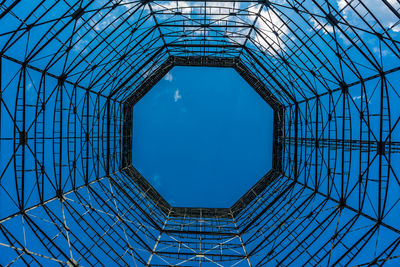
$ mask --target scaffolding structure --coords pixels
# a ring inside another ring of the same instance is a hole
[[[0,7],[0,265],[61,266],[332,266],[400,265],[400,87],[400,3],[390,0],[353,1],[349,0],[239,0],[235,1],[99,0],[2,0]],[[132,106],[175,66],[229,67],[235,69],[274,110],[273,168],[229,209],[171,207],[132,165]]]

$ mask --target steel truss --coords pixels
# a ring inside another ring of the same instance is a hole
[[[377,0],[378,6],[366,1],[287,0],[277,1],[215,1],[47,0],[39,1],[5,0],[0,3],[0,201],[0,265],[57,265],[208,266],[325,265],[356,266],[399,264],[400,225],[399,136],[400,109],[399,76],[400,65],[399,6],[395,1]],[[131,107],[173,67],[178,65],[232,67],[274,108],[274,168],[229,209],[192,209],[170,206],[131,165]]]

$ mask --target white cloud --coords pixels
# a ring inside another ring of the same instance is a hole
[[[137,3],[135,1],[129,0],[123,0],[119,3],[125,6],[127,8],[125,9],[130,9],[134,7]]]
[[[174,102],[178,102],[180,98],[181,100],[182,98],[182,96],[180,94],[179,89],[177,89],[174,94]]]
[[[358,96],[353,97],[353,100],[359,100],[363,97],[360,95]],[[370,102],[373,100],[369,99],[367,101],[368,103],[372,103]],[[364,98],[365,100],[365,95]]]
[[[382,53],[382,55],[383,57],[388,55],[389,53],[390,52],[386,49],[382,49],[378,47],[374,47],[373,50],[374,53],[378,54]]]
[[[172,74],[168,72],[165,76],[164,79],[167,81],[171,82],[173,79],[173,78]]]
[[[26,85],[26,90],[28,90],[29,91],[32,87],[33,86],[32,82],[28,82],[27,87]]]
[[[215,22],[218,24],[223,24],[223,21],[229,20],[230,21],[239,21],[239,17],[233,17],[229,16],[230,13],[235,11],[237,12],[238,8],[240,11],[240,3],[228,2],[212,2],[207,6],[208,10],[207,12],[214,15],[210,15],[209,17],[214,19],[215,20],[223,20]]]
[[[329,24],[326,22],[321,21],[317,21],[315,18],[311,18],[311,22],[313,23],[315,29],[322,30],[324,34],[331,33],[335,32],[334,31],[333,26]]]
[[[189,2],[181,1],[167,1],[165,2],[157,2],[151,3],[151,6],[154,11],[158,11],[165,10],[169,13],[172,12],[181,11],[179,12],[191,13],[192,8]],[[148,7],[146,4],[145,8],[148,9]]]
[[[112,30],[111,25],[116,22],[117,17],[122,13],[119,9],[116,9],[111,12],[112,13],[104,14],[100,12],[98,13],[90,19],[89,23],[92,28],[93,26],[94,31],[99,32],[100,32],[107,28],[107,30]]]
[[[154,187],[159,187],[161,184],[161,180],[159,175],[158,174],[154,174],[151,178],[151,179],[153,183],[152,183]]]
[[[80,39],[74,46],[73,49],[74,51],[79,53],[79,52],[83,51],[83,53],[85,53],[87,48],[87,46],[89,42],[88,41],[84,39]]]
[[[101,22],[97,23],[94,29],[98,32],[99,32],[108,27],[115,21],[116,17],[115,15],[110,15],[110,14],[106,16],[105,16],[103,20]]]
[[[375,18],[370,15],[367,9],[371,11],[384,28],[390,29],[395,32],[399,32],[400,30],[399,20],[387,6],[380,0],[337,0],[339,11],[345,20],[352,25],[369,30],[369,28],[360,17],[362,17],[379,32],[383,32],[375,21]],[[333,33],[334,31],[334,27],[324,19],[315,18],[310,16],[310,20],[316,30],[321,30],[324,34]],[[400,3],[395,0],[387,0],[397,11],[400,7]],[[345,36],[338,31],[337,34],[341,37],[343,41],[348,42]]]
[[[352,7],[372,25],[374,25],[374,18],[368,14],[367,9],[361,4],[364,4],[374,15],[384,27],[392,29],[395,33],[400,31],[400,25],[398,25],[399,20],[393,12],[380,0],[337,0],[338,6],[347,20],[351,23],[357,26],[361,27],[365,25],[359,17],[354,11]],[[400,3],[396,0],[388,0],[389,4],[397,11],[400,7]],[[379,27],[376,24],[375,27]]]
[[[271,54],[274,55],[281,50],[285,49],[284,41],[281,39],[285,40],[286,36],[289,32],[289,29],[279,16],[269,9],[263,8],[260,13],[261,17],[256,21],[256,27],[258,30],[255,34],[255,39],[263,48],[265,50]],[[256,5],[248,9],[250,12],[254,14],[258,12],[260,6]]]

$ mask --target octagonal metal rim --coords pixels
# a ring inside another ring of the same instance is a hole
[[[282,145],[279,139],[283,132],[283,106],[275,96],[270,91],[261,80],[260,80],[236,57],[183,57],[171,56],[146,78],[141,84],[126,100],[123,104],[123,127],[122,150],[122,162],[124,171],[138,186],[145,193],[144,195],[157,205],[165,214],[174,217],[217,217],[233,218],[238,214],[250,203],[275,179],[282,173]],[[133,106],[147,93],[175,66],[193,66],[233,68],[258,94],[273,110],[273,157],[272,168],[238,200],[229,208],[176,207],[171,206],[143,176],[136,170],[132,164],[132,154],[133,124],[132,118],[133,110]]]

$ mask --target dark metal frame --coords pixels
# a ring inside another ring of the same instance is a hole
[[[400,119],[398,82],[400,78],[400,36],[395,32],[400,15],[396,3],[382,0],[379,11],[386,11],[384,18],[377,16],[375,8],[364,1],[342,1],[339,8],[336,1],[319,0],[305,1],[213,1],[121,1],[72,0],[68,1],[5,1],[0,2],[0,187],[0,264],[51,265],[105,265],[162,266],[218,264],[222,265],[277,266],[300,265],[356,265],[361,266],[398,264],[400,252],[399,197],[400,188],[399,153]],[[219,214],[200,211],[172,209],[155,201],[159,197],[153,192],[144,192],[137,174],[127,164],[123,146],[130,133],[124,130],[124,104],[139,86],[150,86],[148,78],[164,63],[174,58],[238,59],[282,105],[282,131],[275,131],[276,150],[282,149],[280,174],[257,188],[227,213]]]

